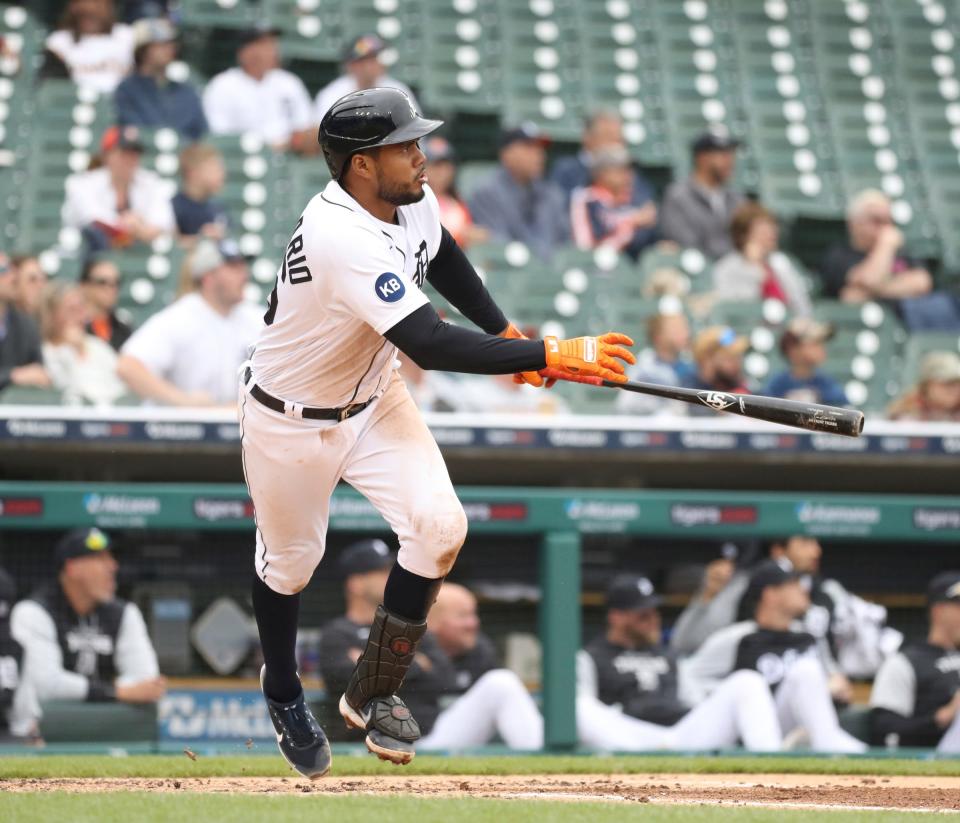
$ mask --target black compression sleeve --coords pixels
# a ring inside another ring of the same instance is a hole
[[[506,328],[508,321],[487,290],[474,268],[452,236],[446,229],[442,228],[441,242],[437,253],[429,267],[427,278],[433,287],[468,319],[489,334],[496,335]]]
[[[452,325],[441,320],[432,306],[427,303],[385,332],[384,336],[423,369],[482,374],[507,374],[524,371],[533,371],[545,368],[546,360],[543,340],[506,339]]]
[[[937,725],[933,715],[917,717],[907,717],[891,710],[875,707],[871,712],[871,743],[880,746],[885,745],[885,739],[890,733],[898,735],[900,746],[936,746],[943,734],[943,730]]]

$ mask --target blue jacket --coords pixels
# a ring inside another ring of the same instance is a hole
[[[169,82],[161,86],[151,77],[135,73],[122,81],[115,91],[114,99],[118,124],[154,128],[168,127],[174,129],[183,137],[191,141],[199,140],[208,130],[200,99],[194,88],[186,83]]]
[[[569,215],[563,192],[554,184],[543,179],[535,181],[528,186],[520,186],[504,168],[500,167],[476,189],[468,204],[475,223],[487,228],[498,241],[521,241],[541,259],[549,259],[558,247],[570,243]]]
[[[797,378],[787,369],[772,377],[767,386],[766,393],[771,396],[789,399],[795,399],[822,404],[838,406],[848,406],[849,402],[844,390],[838,381],[818,369],[809,379],[802,380]]]

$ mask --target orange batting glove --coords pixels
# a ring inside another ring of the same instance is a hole
[[[576,375],[595,375],[605,380],[620,383],[628,382],[621,360],[631,365],[636,362],[634,355],[619,344],[630,346],[635,342],[625,334],[611,332],[595,337],[585,337],[562,340],[549,336],[544,339],[547,367],[561,369]]]
[[[513,375],[513,379],[515,383],[520,384],[526,383],[536,387],[540,387],[544,385],[544,378],[536,371],[518,373]],[[509,339],[529,339],[517,329],[515,325],[511,322],[498,336]],[[555,379],[548,379],[546,383],[547,388],[551,388],[556,381]]]

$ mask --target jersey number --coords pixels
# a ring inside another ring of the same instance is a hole
[[[312,276],[306,264],[306,257],[303,251],[303,243],[302,234],[298,232],[302,228],[303,219],[302,215],[295,228],[295,233],[286,250],[277,280],[268,300],[268,308],[264,316],[265,325],[273,325],[278,305],[278,287],[281,282],[286,282],[288,278],[290,283],[294,285],[312,281]]]

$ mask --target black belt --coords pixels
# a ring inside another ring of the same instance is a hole
[[[286,403],[282,400],[271,395],[257,385],[253,385],[249,391],[250,395],[260,403],[270,409],[282,414],[288,414],[288,410],[299,409],[299,415],[295,414],[290,416],[299,416],[306,419],[343,421],[357,414],[367,407],[376,397],[372,397],[363,402],[351,404],[341,408],[323,408],[303,406],[301,407]],[[248,367],[244,373],[244,382],[248,383],[251,377],[251,371]]]

